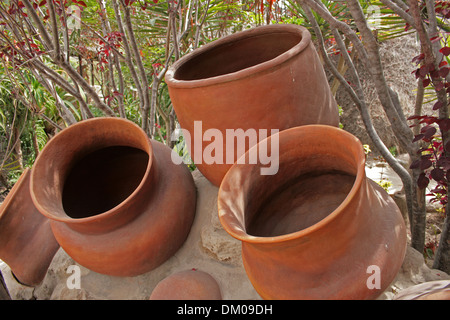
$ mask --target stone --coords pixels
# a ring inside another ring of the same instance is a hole
[[[412,247],[408,246],[407,249],[406,255],[401,268],[395,279],[390,286],[378,299],[381,300],[387,300],[394,299],[396,295],[403,290],[410,287],[423,283],[434,281],[450,280],[450,275],[440,270],[429,268],[426,264],[423,255]]]

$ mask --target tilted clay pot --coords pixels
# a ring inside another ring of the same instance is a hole
[[[30,190],[30,169],[26,168],[5,199],[0,208],[0,259],[4,261],[10,268],[17,280],[22,284],[30,286],[35,286],[41,283],[45,276],[51,262],[59,247],[50,227],[49,221],[37,211],[31,199]]]
[[[35,162],[31,179],[31,194],[36,208],[45,216],[51,220],[51,226],[57,240],[65,251],[77,262],[95,272],[117,276],[132,276],[144,273],[160,265],[174,254],[184,242],[190,230],[195,213],[196,201],[196,191],[192,176],[185,165],[175,165],[171,159],[171,151],[167,146],[149,139],[142,129],[130,121],[118,118],[96,118],[77,123],[62,131],[49,141]]]
[[[270,25],[239,32],[209,43],[178,60],[168,71],[165,78],[169,89],[169,93],[181,127],[190,133],[190,156],[203,175],[214,184],[218,186],[231,166],[242,154],[235,143],[226,139],[226,130],[242,129],[242,133],[234,132],[239,139],[244,139],[248,129],[256,130],[259,138],[259,129],[266,129],[264,138],[272,133],[270,129],[283,130],[292,127],[310,124],[322,124],[338,126],[339,120],[337,105],[331,93],[322,65],[311,41],[311,36],[305,27],[293,25]],[[204,161],[204,149],[215,139],[203,134],[210,129],[220,130],[223,135],[223,141],[214,141],[223,148],[216,148],[213,161]],[[227,155],[231,159],[234,154],[234,161],[227,160]],[[252,142],[247,142],[245,152]],[[201,121],[201,125],[194,125],[196,121]]]
[[[219,190],[218,201],[219,217],[222,225],[229,234],[242,242],[242,254],[245,270],[256,291],[265,299],[372,299],[382,293],[395,277],[404,259],[406,248],[406,229],[399,209],[389,195],[365,175],[365,156],[361,143],[352,135],[335,127],[319,125],[310,125],[288,129],[268,138],[272,144],[279,138],[279,172],[274,175],[260,176],[259,165],[235,164],[225,176]]]
[[[209,274],[205,272],[193,269],[193,270],[180,271],[171,275],[159,282],[153,291],[150,297],[150,300],[222,300],[220,288],[216,280]]]

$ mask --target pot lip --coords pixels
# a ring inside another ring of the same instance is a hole
[[[58,216],[49,212],[41,205],[34,192],[36,186],[34,170],[31,171],[30,188],[31,197],[34,204],[38,211],[50,220],[70,224],[85,224],[94,221],[104,220],[119,213],[121,208],[127,205],[136,194],[139,193],[149,176],[152,167],[153,157],[153,149],[150,140],[142,129],[136,124],[128,119],[113,117],[98,117],[84,120],[76,123],[62,130],[50,140],[48,142],[44,149],[53,144],[54,144],[65,135],[65,131],[70,128],[91,125],[95,122],[101,122],[106,121],[120,123],[137,128],[148,141],[148,149],[144,150],[149,156],[147,167],[145,172],[139,184],[136,188],[127,198],[117,205],[109,210],[95,215],[82,218],[72,218],[66,214],[65,216]],[[38,163],[39,159],[45,155],[44,150],[38,155],[35,164]]]
[[[343,134],[354,140],[360,147],[360,156],[357,160],[355,181],[349,193],[339,206],[327,216],[318,222],[304,229],[294,232],[277,236],[264,237],[251,235],[246,232],[245,227],[241,228],[241,223],[236,223],[231,224],[224,223],[224,216],[231,213],[225,213],[220,201],[223,191],[222,186],[227,179],[227,176],[231,174],[233,167],[226,173],[219,188],[218,197],[218,206],[219,220],[226,231],[233,237],[243,242],[257,244],[269,244],[280,243],[293,240],[307,236],[319,230],[330,223],[343,212],[343,211],[359,192],[366,178],[365,171],[365,158],[362,145],[359,139],[342,129],[327,125],[315,124],[313,125],[306,125],[287,129],[277,133],[280,135],[286,135],[291,132],[300,131],[319,131],[323,130],[332,131],[336,134]],[[272,138],[269,136],[266,140]],[[256,144],[252,149],[257,147]],[[245,153],[250,152],[250,150]]]
[[[9,208],[13,202],[16,195],[21,189],[23,184],[26,183],[27,176],[30,174],[30,168],[26,167],[22,173],[19,178],[13,186],[8,194],[5,198],[3,202],[0,206],[0,220],[1,222],[2,218]]]
[[[168,69],[165,76],[165,80],[169,87],[178,88],[190,88],[203,87],[242,79],[267,70],[281,64],[302,52],[306,48],[310,45],[311,39],[311,35],[305,27],[299,25],[289,24],[280,24],[278,25],[269,25],[259,26],[232,34],[208,43],[186,55],[181,58]],[[245,38],[249,38],[270,32],[278,32],[287,32],[296,33],[301,35],[301,40],[293,47],[272,59],[241,70],[225,74],[201,79],[191,80],[183,80],[175,79],[175,73],[180,66],[188,62],[194,58],[216,47],[224,45]]]

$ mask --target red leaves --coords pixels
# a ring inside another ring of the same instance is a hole
[[[431,82],[431,80],[427,78],[428,79],[424,79],[423,82],[423,87],[426,88]]]
[[[83,1],[76,1],[74,0],[73,1],[73,2],[79,3],[77,4],[83,7],[87,7],[87,4]]]
[[[426,176],[425,173],[421,173],[418,178],[417,184],[420,189],[425,189],[428,185],[430,181]]]
[[[434,104],[433,109],[433,110],[437,110],[441,108],[442,108],[443,104],[441,101],[438,101]]]
[[[450,55],[450,47],[444,47],[440,49],[439,52],[440,52],[445,56],[446,56]]]
[[[449,88],[450,83],[447,82],[446,79],[450,72],[450,69],[447,65],[449,64],[444,59],[440,62],[437,68],[434,63],[429,63],[429,58],[428,61],[424,53],[422,53],[412,59],[413,64],[422,65],[412,72],[416,77],[416,79],[422,79],[423,87],[427,87],[432,83],[436,91],[440,91],[445,88]],[[444,47],[440,49],[441,53],[446,56],[450,55],[450,47]],[[436,41],[440,41],[440,37],[434,37],[429,40]],[[450,89],[447,89],[447,93],[450,93]]]
[[[438,181],[440,182],[445,180],[445,171],[440,168],[434,168],[430,173],[431,177],[436,181]]]
[[[447,182],[450,178],[450,157],[446,157],[446,151],[450,151],[450,140],[444,147],[442,139],[437,134],[437,127],[439,127],[441,132],[445,132],[450,130],[450,119],[440,119],[437,117],[425,115],[421,116],[415,115],[408,118],[408,120],[418,120],[419,124],[424,124],[419,134],[414,137],[413,141],[424,141],[426,145],[417,152],[421,155],[410,164],[410,169],[417,170],[421,170],[416,182],[419,189],[423,189],[427,188],[432,180],[435,182],[435,187],[430,191],[434,201],[439,201],[445,206],[448,198],[444,198],[447,192]],[[442,103],[437,102],[435,105],[436,109],[442,107]]]
[[[450,17],[450,3],[447,1],[435,1],[435,12],[443,16],[447,19],[449,19]]]
[[[442,67],[444,68],[439,69],[439,75],[443,78],[444,78],[449,74],[450,70],[450,68],[446,67]]]

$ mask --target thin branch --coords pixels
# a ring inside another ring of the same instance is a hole
[[[194,48],[197,48],[199,44],[200,32],[207,17],[210,3],[211,0],[208,0],[206,5],[205,7],[205,11],[201,20],[200,24],[197,24],[196,27],[195,37],[194,39],[195,43]]]
[[[144,107],[144,94],[140,83],[139,78],[136,72],[135,67],[132,61],[132,55],[127,36],[123,27],[122,18],[117,1],[118,0],[111,0],[112,3],[119,31],[123,37],[123,42],[125,53],[124,59],[130,71],[130,73],[137,91],[140,103],[140,109],[142,110]]]
[[[362,119],[368,134],[375,146],[388,163],[399,176],[401,179],[405,188],[407,199],[408,214],[412,216],[412,201],[413,195],[412,180],[409,173],[392,155],[380,138],[372,122],[371,117],[366,104],[362,85],[356,69],[350,56],[347,51],[345,44],[338,30],[334,29],[333,32],[343,58],[344,58],[354,82],[354,87],[353,89],[344,77],[336,68],[325,50],[325,46],[321,30],[312,12],[310,7],[306,4],[307,0],[299,0],[302,5],[309,20],[312,24],[316,35],[319,41],[319,45],[324,61],[335,77],[339,80],[341,84],[350,95],[353,101],[359,109]]]
[[[137,67],[139,76],[141,82],[141,86],[143,98],[143,107],[141,110],[142,118],[142,122],[141,126],[146,133],[148,133],[149,126],[148,121],[150,105],[150,99],[149,84],[145,70],[142,61],[135,37],[131,20],[130,8],[124,4],[122,0],[121,3],[124,13],[124,25],[126,29],[128,37],[131,47],[131,52],[133,53]]]
[[[331,28],[334,28],[339,30],[348,37],[358,51],[359,55],[363,61],[367,61],[369,59],[365,48],[361,41],[355,32],[351,29],[349,25],[334,18],[330,12],[324,6],[319,0],[300,0],[309,6],[313,10],[323,18],[329,24]]]
[[[50,36],[42,22],[37,14],[36,10],[33,7],[29,0],[22,0],[23,4],[26,6],[27,10],[27,14],[30,15],[39,31],[39,33],[45,41],[43,43],[46,47],[48,51],[53,51],[54,47],[52,42],[50,38]]]
[[[416,154],[416,148],[414,148],[412,141],[413,137],[412,132],[408,126],[405,118],[403,114],[399,112],[401,106],[395,104],[399,101],[392,95],[392,91],[387,84],[384,74],[380,56],[378,43],[367,23],[362,8],[357,0],[346,0],[349,9],[362,36],[367,51],[368,59],[366,62],[375,84],[381,104],[391,124],[391,128],[404,149],[411,155]]]
[[[109,61],[109,76],[111,85],[114,92],[119,92],[119,96],[116,96],[118,103],[119,114],[121,118],[126,118],[126,114],[123,100],[124,86],[124,82],[120,64],[119,62],[119,58],[115,52],[118,50],[114,50],[114,52],[108,57]],[[99,0],[98,2],[100,6],[102,14],[101,15],[101,20],[105,35],[109,34],[112,32],[110,23],[108,19],[106,19],[107,12],[104,5],[104,0]],[[119,79],[119,91],[117,91],[114,74],[114,66],[116,66],[117,72]],[[107,42],[110,48],[115,48],[115,46],[110,44]]]
[[[406,7],[398,3],[400,2],[404,4],[401,0],[397,2],[390,0],[379,0],[394,12],[394,13],[398,15],[402,18],[410,25],[414,28],[416,27],[415,22],[411,15],[406,11],[408,7],[404,8]]]
[[[53,54],[53,58],[57,64],[61,62],[61,56],[59,40],[59,34],[58,30],[56,14],[54,5],[53,1],[48,1],[50,19],[51,23],[53,38],[53,45],[54,49]]]
[[[417,84],[417,91],[415,105],[414,111],[414,115],[416,115],[420,116],[422,113],[422,109],[424,97],[425,89],[423,85],[423,80],[419,78]],[[415,118],[414,122],[413,133],[414,135],[418,135],[420,132],[420,123],[419,125],[420,120]]]

